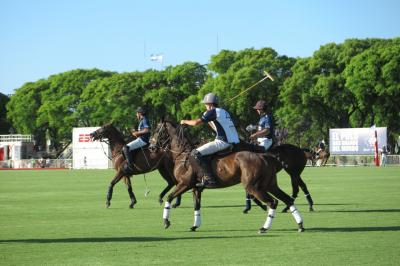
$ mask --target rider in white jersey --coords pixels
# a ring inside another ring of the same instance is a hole
[[[193,165],[195,169],[202,169],[203,175],[204,175],[201,183],[196,184],[197,187],[204,188],[204,187],[211,188],[216,186],[216,181],[208,164],[203,159],[204,156],[213,154],[229,147],[233,144],[239,143],[239,137],[236,129],[228,112],[223,109],[218,107],[218,99],[216,95],[212,93],[210,93],[204,96],[203,102],[206,107],[206,112],[204,112],[200,118],[192,120],[181,120],[181,124],[186,124],[192,126],[196,126],[205,122],[207,122],[216,134],[216,139],[197,148],[192,151],[190,161]]]

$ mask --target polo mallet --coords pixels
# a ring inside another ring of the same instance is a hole
[[[227,101],[228,102],[229,102],[246,92],[253,88],[267,79],[271,79],[269,80],[274,81],[274,79],[265,69],[263,72],[264,76],[263,78],[254,84],[244,90],[238,94]]]

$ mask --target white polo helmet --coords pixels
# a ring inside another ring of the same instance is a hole
[[[209,93],[205,95],[203,100],[202,103],[207,104],[218,104],[218,97],[213,93]]]

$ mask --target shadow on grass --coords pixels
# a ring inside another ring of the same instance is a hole
[[[387,227],[324,227],[326,228],[320,227],[308,228],[307,227],[305,232],[324,232],[322,233],[339,232],[347,233],[352,232],[375,232],[396,231],[400,231],[400,226],[389,226]],[[279,231],[289,231],[289,229],[282,229],[280,230],[276,230]]]
[[[28,239],[20,239],[0,240],[0,244],[13,243],[39,244],[44,244],[67,243],[96,243],[119,242],[152,242],[165,241],[188,240],[192,240],[199,239],[197,240],[205,239],[203,240],[212,239],[242,239],[249,238],[260,237],[260,235],[256,234],[254,230],[254,234],[250,235],[242,236],[199,236],[177,237],[94,237],[72,238],[60,238],[50,239],[46,238]],[[267,237],[271,237],[270,235]]]
[[[355,210],[322,210],[318,212],[331,212],[348,213],[384,213],[395,213],[400,212],[400,209],[368,209],[366,210],[359,209]]]

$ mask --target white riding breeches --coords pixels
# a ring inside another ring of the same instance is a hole
[[[127,144],[127,147],[128,145],[130,151],[132,151],[136,149],[140,148],[147,145],[148,144],[141,139],[142,138],[138,138]]]
[[[204,156],[216,153],[217,152],[226,149],[231,146],[231,144],[221,140],[217,139],[214,140],[214,141],[207,143],[195,149],[203,156]]]
[[[259,146],[262,146],[266,149],[264,150],[268,150],[270,148],[273,143],[272,139],[266,138],[257,138],[257,141]]]

